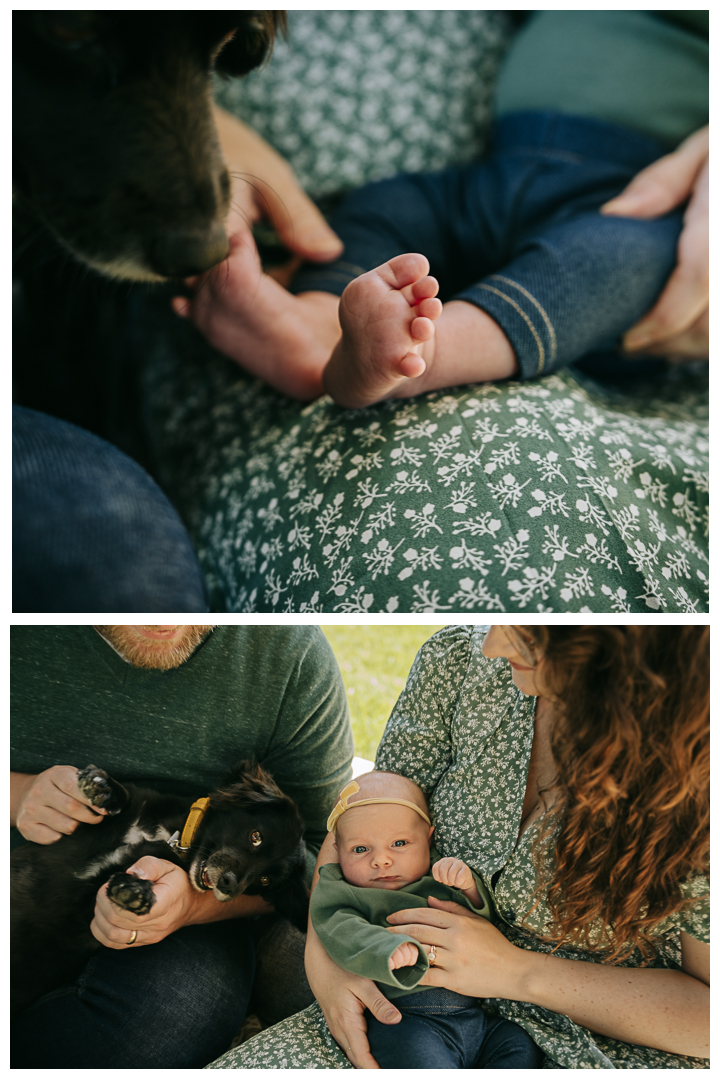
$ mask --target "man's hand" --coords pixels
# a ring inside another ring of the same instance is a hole
[[[683,230],[678,242],[677,265],[656,304],[625,336],[623,344],[627,351],[658,355],[673,355],[679,358],[708,358],[709,167],[708,162],[709,129],[705,127],[691,136],[673,152],[661,158],[639,173],[622,193],[601,208],[601,213],[647,219],[665,214],[687,201]]]
[[[94,919],[90,928],[94,936],[101,944],[114,949],[128,948],[132,932],[136,931],[137,935],[131,947],[156,943],[180,928],[195,921],[204,896],[192,888],[187,873],[181,868],[165,860],[144,856],[126,872],[153,882],[156,900],[149,914],[145,916],[137,916],[118,907],[107,896],[107,883],[102,886],[97,895]]]
[[[411,942],[403,942],[394,951],[389,960],[389,968],[393,970],[406,966],[412,966],[417,962],[418,956],[418,949],[416,945]]]
[[[64,835],[71,835],[80,822],[99,824],[106,815],[105,809],[93,808],[77,786],[78,769],[73,766],[56,765],[36,775],[11,772],[11,824],[15,825],[26,840],[45,845],[53,844]]]

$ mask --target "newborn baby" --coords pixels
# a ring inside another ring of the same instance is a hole
[[[459,902],[485,918],[493,918],[490,896],[482,880],[461,859],[432,857],[430,842],[434,829],[423,792],[411,780],[394,773],[370,772],[343,788],[328,821],[328,830],[334,832],[339,862],[322,866],[311,900],[311,917],[315,929],[332,959],[348,971],[374,979],[404,1015],[400,1025],[386,1027],[366,1011],[370,1048],[381,1068],[537,1068],[544,1057],[520,1025],[487,1014],[477,998],[465,997],[447,989],[418,985],[428,968],[440,960],[437,946],[427,948],[411,937],[389,931],[386,919],[391,912],[427,905],[428,896]]]

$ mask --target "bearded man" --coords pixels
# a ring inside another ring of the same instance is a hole
[[[11,842],[54,843],[85,821],[102,828],[102,815],[91,809],[76,784],[77,770],[93,762],[118,779],[197,798],[215,788],[232,765],[244,758],[257,760],[296,803],[306,823],[309,871],[326,833],[325,822],[337,791],[350,776],[353,751],[345,692],[331,648],[318,628],[303,626],[112,626],[14,626],[11,632]],[[170,862],[145,857],[135,869],[155,882],[156,902],[149,915],[133,919],[108,901],[104,887],[99,891],[91,931],[106,948],[98,950],[76,983],[51,992],[22,1013],[13,1024],[13,1068],[200,1068],[227,1049],[244,1016],[253,986],[256,953],[252,925],[269,910],[261,897],[241,896],[224,904],[193,889],[185,871]],[[273,947],[276,961],[285,948],[302,956],[288,929]],[[287,990],[287,1013],[305,1005]]]

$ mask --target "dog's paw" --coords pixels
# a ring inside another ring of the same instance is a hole
[[[111,779],[105,771],[93,765],[90,765],[78,772],[77,784],[81,792],[88,798],[92,805],[106,810],[111,815],[117,814],[122,810],[127,796],[124,788],[115,781]]]
[[[109,880],[107,894],[111,901],[122,909],[137,915],[147,915],[155,902],[153,887],[151,882],[126,873],[116,873]]]

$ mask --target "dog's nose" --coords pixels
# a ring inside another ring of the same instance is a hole
[[[226,871],[217,879],[217,888],[226,893],[231,893],[236,889],[238,884],[237,877],[230,871]]]
[[[223,260],[228,254],[228,241],[223,225],[218,223],[207,230],[189,229],[175,229],[166,233],[156,241],[150,254],[151,268],[164,277],[183,278],[202,273]]]

